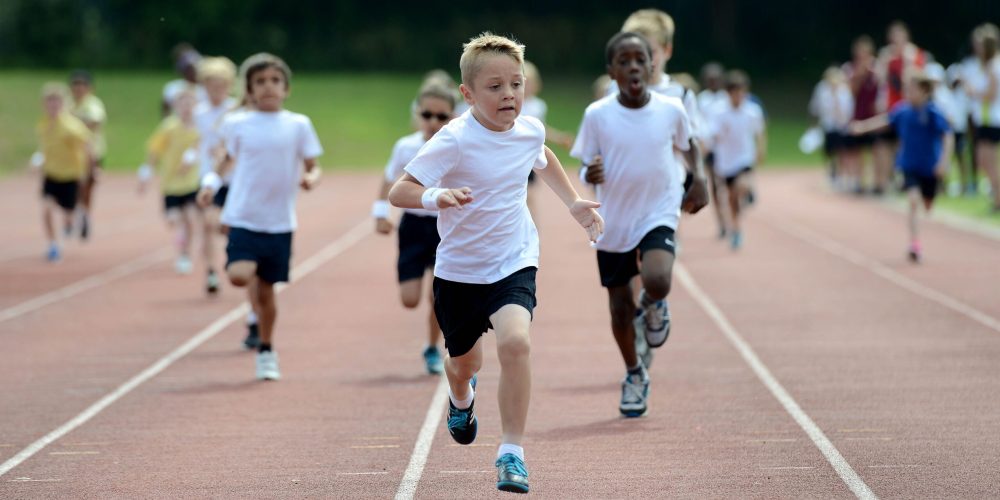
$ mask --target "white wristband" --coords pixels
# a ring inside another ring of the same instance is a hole
[[[37,152],[33,153],[30,159],[30,166],[36,169],[40,168],[44,165],[45,161],[45,157],[43,153],[35,151]]]
[[[218,190],[223,186],[223,182],[220,176],[215,172],[210,172],[204,176],[201,181],[201,186],[204,188],[209,188],[214,193],[218,192]]]
[[[390,215],[390,205],[388,201],[384,200],[377,200],[373,203],[372,210],[372,216],[377,219],[388,219]]]
[[[424,192],[421,198],[422,205],[426,210],[435,211],[440,210],[438,203],[438,198],[448,189],[440,188],[427,188]]]
[[[189,148],[183,152],[182,157],[182,163],[186,165],[193,165],[197,162],[198,158],[198,152],[193,148]]]
[[[138,169],[138,177],[141,182],[147,182],[153,175],[153,170],[151,166],[147,164],[142,164]]]

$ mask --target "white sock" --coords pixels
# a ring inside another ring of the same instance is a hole
[[[499,446],[497,454],[497,458],[499,458],[503,455],[508,454],[513,454],[519,458],[523,461],[524,459],[524,451],[523,447],[517,445],[504,443]]]
[[[258,318],[255,312],[251,310],[247,315],[246,321],[248,325],[257,324],[258,320]]]
[[[472,404],[474,400],[474,391],[470,382],[469,389],[469,395],[467,399],[463,400],[457,400],[450,387],[448,393],[452,404],[457,408],[461,410],[468,409]]]

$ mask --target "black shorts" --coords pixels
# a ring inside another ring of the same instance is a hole
[[[744,167],[738,171],[734,175],[724,177],[724,181],[727,188],[731,188],[740,177],[747,174],[752,173],[753,169],[752,165],[747,167]]]
[[[961,157],[965,149],[966,144],[966,140],[967,134],[964,132],[954,132],[954,155],[957,157]]]
[[[1000,127],[980,126],[976,128],[975,140],[977,144],[980,142],[986,142],[994,144],[1000,143]]]
[[[484,333],[493,327],[489,317],[506,305],[521,305],[533,315],[533,309],[537,305],[536,292],[536,267],[526,267],[492,284],[469,284],[450,281],[435,277],[433,287],[435,312],[445,340],[445,346],[451,356],[456,357],[468,353]]]
[[[46,177],[43,182],[42,193],[43,198],[52,198],[59,206],[65,210],[74,210],[77,203],[79,190],[79,182],[75,180],[71,181],[56,181]]]
[[[536,181],[536,175],[534,169],[532,169],[532,170],[529,174],[528,180],[528,184],[534,184]]]
[[[229,186],[223,185],[218,190],[213,197],[212,201],[214,206],[221,208],[223,208],[225,204],[229,190]]]
[[[824,151],[827,156],[832,156],[846,147],[847,136],[837,131],[826,131],[824,137]]]
[[[409,213],[404,213],[400,221],[398,231],[398,248],[399,252],[397,264],[398,279],[400,283],[406,281],[423,277],[426,270],[434,267],[437,247],[440,242],[440,238],[437,230],[437,216],[422,216]]]
[[[876,133],[866,133],[857,135],[851,134],[847,134],[842,137],[843,147],[850,150],[869,148],[876,142]]]
[[[181,209],[190,204],[191,205],[197,206],[196,202],[198,190],[190,193],[179,195],[164,195],[164,210],[168,211],[176,208]]]
[[[705,158],[704,163],[707,168],[711,170],[714,166],[715,161],[715,157],[714,152],[709,151]]]
[[[289,278],[292,240],[292,233],[264,233],[235,227],[231,227],[228,234],[227,255],[227,269],[230,264],[239,261],[252,261],[257,263],[256,275],[262,280],[269,283],[287,282]]]
[[[675,230],[665,226],[658,226],[644,236],[635,249],[623,253],[609,252],[598,250],[597,257],[600,277],[602,286],[608,288],[623,286],[627,285],[633,277],[639,274],[639,263],[647,251],[657,249],[663,249],[675,256]]]
[[[915,187],[919,188],[922,198],[926,200],[934,200],[940,188],[940,179],[935,175],[928,176],[908,173],[904,173],[903,192]]]
[[[895,129],[890,127],[884,131],[878,132],[874,134],[875,142],[890,143],[896,143],[899,138],[897,133]]]

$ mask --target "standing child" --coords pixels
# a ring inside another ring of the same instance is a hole
[[[743,241],[742,223],[743,207],[753,189],[753,166],[762,163],[766,152],[766,131],[763,112],[759,106],[748,98],[750,82],[744,71],[734,70],[727,73],[726,84],[728,99],[717,104],[709,113],[707,136],[715,153],[715,168],[716,182],[724,186],[728,203],[726,232],[730,235],[731,249],[736,250],[741,248]]]
[[[922,257],[918,223],[921,200],[925,211],[930,212],[942,178],[947,169],[953,143],[947,119],[932,101],[934,82],[921,71],[912,75],[905,87],[906,101],[901,103],[888,114],[882,114],[865,121],[852,123],[852,133],[862,133],[891,127],[899,136],[901,145],[896,164],[904,175],[904,188],[909,200],[909,216],[908,220],[910,243],[908,254],[911,261],[919,262]]]
[[[478,426],[474,411],[475,377],[483,362],[481,335],[491,328],[495,331],[501,371],[498,395],[503,436],[495,464],[498,471],[498,490],[528,493],[528,476],[521,447],[530,396],[531,381],[529,329],[535,304],[535,278],[539,255],[538,235],[526,204],[527,178],[532,169],[560,198],[593,241],[602,231],[603,221],[594,209],[600,204],[580,199],[554,154],[544,146],[544,126],[535,118],[519,117],[524,99],[523,46],[509,39],[485,33],[465,44],[460,63],[463,83],[459,89],[472,107],[433,136],[405,169],[406,175],[394,185],[388,197],[396,207],[440,210],[438,227],[442,240],[438,248],[434,285],[435,308],[449,354],[444,367],[449,385],[449,433],[459,444],[469,444],[475,439]]]
[[[194,110],[194,120],[201,138],[199,144],[199,178],[203,177],[214,171],[214,167],[224,155],[224,147],[219,130],[223,116],[234,109],[237,103],[230,95],[236,72],[236,68],[232,61],[224,57],[208,57],[201,60],[198,65],[198,80],[206,90],[208,97],[205,101],[198,103]],[[227,175],[223,180],[223,185],[216,194],[211,205],[204,208],[204,257],[207,265],[206,290],[208,294],[217,294],[219,287],[219,279],[216,272],[215,241],[219,233],[219,215],[225,201],[231,176]]]
[[[419,131],[399,139],[395,144],[382,181],[378,198],[374,203],[372,212],[376,220],[376,231],[381,234],[389,234],[393,229],[387,197],[393,183],[404,174],[403,168],[415,157],[422,146],[452,119],[455,106],[455,94],[448,87],[432,82],[422,88],[418,96],[415,112],[419,127]],[[426,271],[434,268],[436,251],[440,240],[437,229],[437,212],[407,207],[399,223],[397,273],[400,286],[400,296],[404,306],[410,309],[418,307],[424,289],[423,278]],[[432,295],[428,326],[428,342],[422,353],[428,374],[440,374],[444,368],[442,357],[438,348],[441,332],[434,311]]]
[[[163,120],[148,142],[148,155],[146,164],[140,167],[140,193],[144,190],[153,170],[158,171],[164,202],[165,216],[169,227],[174,234],[178,255],[175,262],[175,269],[178,274],[190,274],[192,270],[191,247],[196,223],[202,223],[202,211],[196,204],[200,176],[198,161],[199,133],[194,120],[195,95],[193,91],[185,90],[174,98],[174,114]]]
[[[42,188],[44,229],[49,243],[46,258],[52,263],[61,259],[61,250],[53,219],[55,211],[62,211],[64,216],[63,223],[67,233],[71,231],[79,189],[79,184],[91,162],[92,155],[90,145],[93,135],[84,123],[65,110],[70,92],[64,84],[51,82],[44,85],[42,91],[43,106],[45,114],[36,127],[39,149],[32,157],[31,163],[34,168],[41,168],[44,179]]]
[[[635,338],[639,334],[633,324],[641,324],[646,343],[652,347],[662,346],[670,332],[670,315],[666,298],[670,290],[675,251],[675,235],[681,212],[685,179],[684,170],[677,165],[676,153],[685,154],[692,163],[691,128],[684,106],[679,99],[652,92],[647,83],[652,69],[652,49],[644,36],[624,31],[612,37],[606,48],[607,69],[620,91],[588,106],[572,154],[587,166],[588,181],[596,185],[601,214],[608,223],[608,230],[596,243],[598,265],[602,284],[608,291],[612,330],[626,367],[619,409],[625,417],[637,417],[646,413],[649,388],[649,373],[636,351]],[[631,282],[636,275],[641,276],[638,313]]]
[[[81,179],[78,208],[78,222],[81,240],[88,239],[90,231],[90,214],[92,206],[93,192],[106,152],[106,142],[104,134],[104,128],[106,124],[106,111],[103,103],[93,92],[93,78],[89,72],[82,70],[77,70],[70,75],[70,83],[74,104],[71,113],[82,121],[93,132],[92,151],[94,157],[88,166],[86,175]]]
[[[270,53],[252,55],[243,65],[246,91],[255,109],[231,115],[222,126],[226,155],[221,167],[233,166],[233,177],[220,222],[229,228],[226,271],[233,286],[250,287],[251,303],[258,317],[260,340],[256,362],[256,378],[263,380],[279,380],[278,357],[272,347],[277,312],[274,284],[289,281],[293,231],[297,226],[295,203],[298,189],[311,190],[318,182],[321,174],[316,159],[324,152],[309,117],[283,109],[283,103],[289,94],[291,71],[284,61]],[[223,181],[216,171],[203,178],[198,203],[208,207]]]
[[[824,132],[824,150],[831,164],[831,177],[837,190],[852,191],[860,185],[860,172],[855,172],[844,159],[846,129],[851,120],[854,109],[853,96],[843,71],[838,66],[830,66],[825,70],[822,81],[816,86],[809,106],[811,114],[815,116]]]

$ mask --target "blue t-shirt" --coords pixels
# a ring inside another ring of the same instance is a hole
[[[905,173],[923,176],[933,176],[942,151],[943,144],[942,135],[950,131],[950,127],[945,117],[932,102],[920,108],[904,102],[893,108],[889,115],[890,124],[900,137],[900,146],[896,161],[897,167]]]

